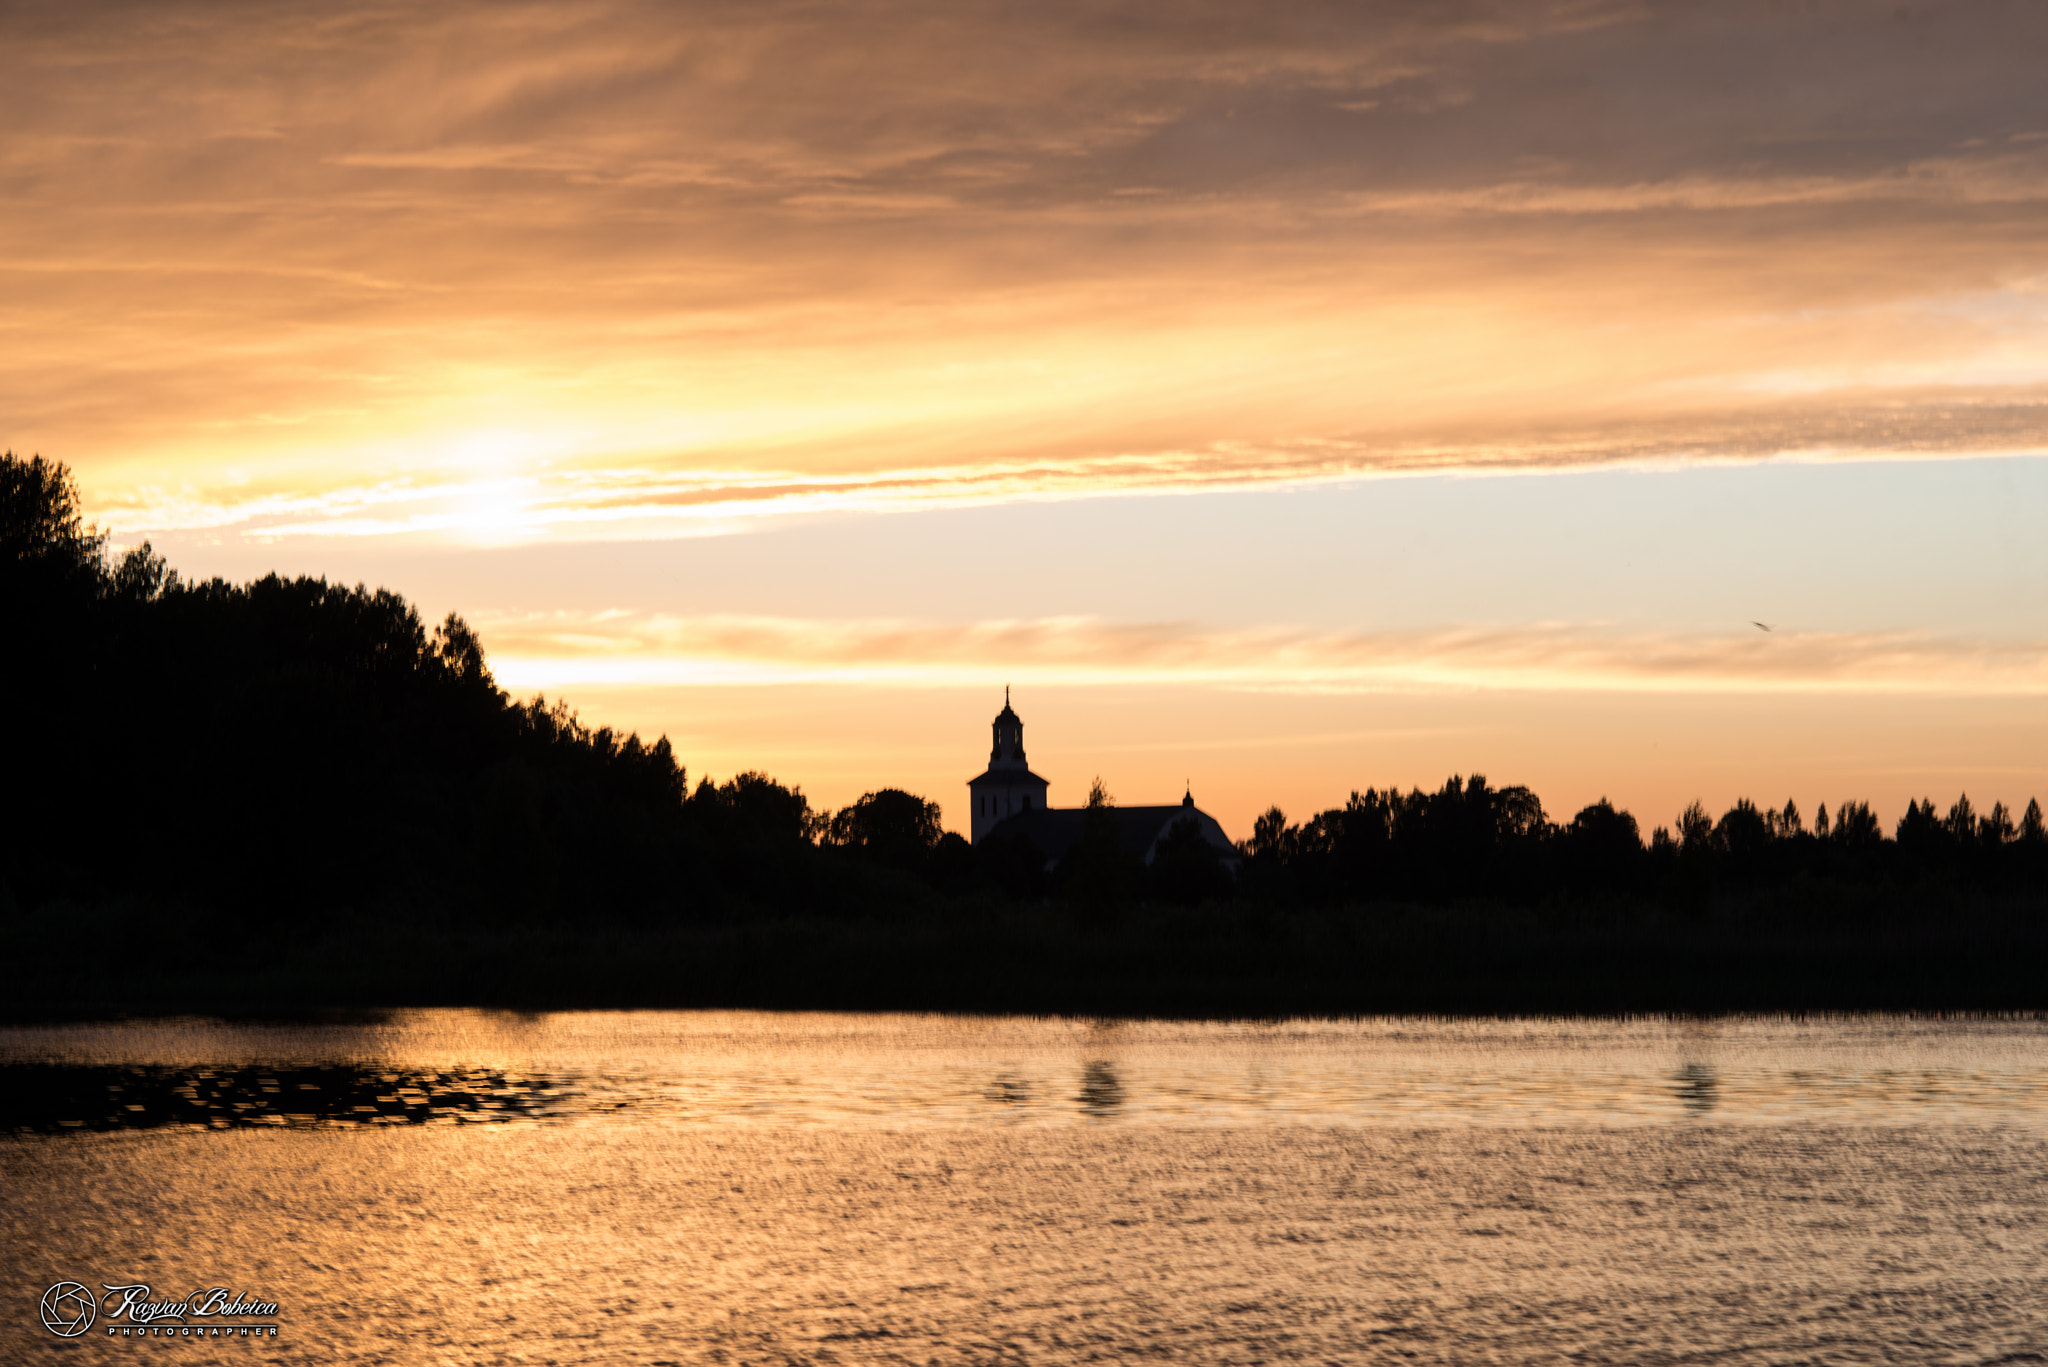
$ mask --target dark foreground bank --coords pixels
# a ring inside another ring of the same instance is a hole
[[[2048,916],[2031,901],[1888,905],[1862,901],[1838,907],[1726,904],[1682,915],[1638,906],[1547,908],[1374,906],[1295,912],[1230,905],[1088,915],[1057,907],[958,905],[851,919],[791,916],[654,929],[533,924],[484,928],[411,913],[294,928],[124,906],[49,908],[0,920],[0,998],[16,1018],[159,1012],[237,1013],[380,1007],[877,1009],[1189,1017],[1410,1013],[1505,1014],[1860,1010],[2029,1011],[2048,1007]]]

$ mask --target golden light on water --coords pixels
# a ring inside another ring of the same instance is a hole
[[[1169,1022],[738,1012],[495,1013],[438,1011],[321,1024],[140,1020],[0,1031],[0,1066],[39,1073],[41,1103],[12,1111],[35,1126],[0,1147],[0,1195],[21,1264],[184,1297],[190,1285],[229,1286],[277,1306],[269,1353],[318,1364],[515,1358],[654,1363],[730,1358],[870,1362],[1241,1360],[1283,1347],[1327,1359],[1439,1362],[1837,1355],[1845,1346],[1910,1357],[1930,1331],[1974,1361],[2038,1343],[2045,1062],[2038,1022],[1915,1018]],[[67,1362],[70,1345],[28,1319],[11,1332],[23,1362]],[[118,1351],[206,1350],[176,1325],[144,1347],[129,1320],[105,1317]]]

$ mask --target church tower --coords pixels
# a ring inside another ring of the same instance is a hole
[[[999,822],[1017,812],[1045,808],[1049,782],[1028,770],[1022,738],[1023,724],[1010,705],[1009,691],[1006,687],[1004,707],[992,722],[993,746],[987,770],[969,782],[971,806],[970,839],[976,844]]]

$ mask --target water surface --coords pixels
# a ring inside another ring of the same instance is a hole
[[[1630,1125],[1705,1118],[1734,1123],[1918,1124],[1952,1122],[2034,1125],[2048,1118],[2048,1030],[2036,1021],[1872,1017],[1601,1021],[1383,1020],[1342,1022],[1190,1023],[826,1013],[664,1012],[521,1014],[478,1011],[404,1011],[348,1022],[234,1024],[198,1019],[0,1029],[1,1129],[30,1130],[504,1122],[858,1126],[1146,1124]]]
[[[1558,1361],[2021,1361],[2048,1348],[2048,1027],[2021,1020],[1364,1021],[1204,1024],[739,1013],[434,1013],[295,1024],[179,1020],[0,1029],[0,1227],[13,1306],[0,1337],[5,1361],[231,1353],[226,1340],[56,1339],[38,1324],[35,1297],[54,1282],[245,1287],[281,1304],[278,1339],[232,1340],[232,1355],[276,1362]]]

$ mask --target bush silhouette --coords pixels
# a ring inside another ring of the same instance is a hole
[[[944,835],[939,805],[899,789],[887,788],[868,793],[830,817],[823,836],[825,844],[853,856],[910,873],[925,872]]]

